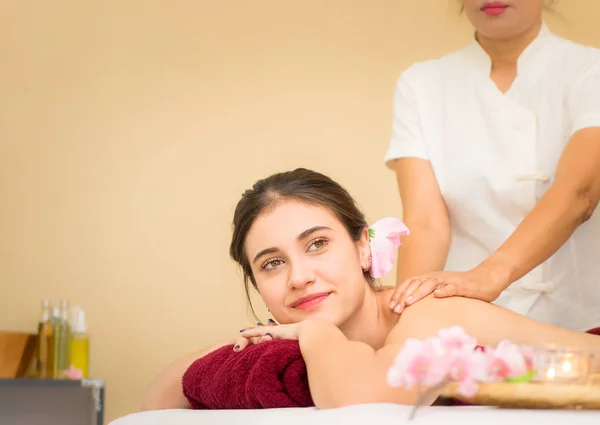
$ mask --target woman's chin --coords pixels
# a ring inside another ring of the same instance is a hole
[[[339,318],[339,314],[338,314],[330,309],[321,309],[316,311],[305,312],[301,315],[295,315],[297,318],[296,322],[313,319],[321,320],[329,322],[337,326],[340,322]]]

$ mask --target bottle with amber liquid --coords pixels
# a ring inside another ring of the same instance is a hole
[[[47,298],[42,301],[42,306],[41,313],[38,325],[37,345],[36,349],[37,353],[37,360],[36,358],[37,367],[36,376],[40,379],[50,379],[54,378],[53,369],[53,323],[50,302]]]

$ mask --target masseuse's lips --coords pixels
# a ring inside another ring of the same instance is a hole
[[[480,9],[480,10],[490,14],[499,14],[503,12],[508,6],[507,4],[503,2],[493,1],[491,2],[487,2],[482,5]]]
[[[291,305],[292,308],[304,309],[308,309],[316,307],[318,305],[327,298],[331,294],[328,292],[321,292],[317,293],[309,294],[308,295],[301,297],[294,301]]]

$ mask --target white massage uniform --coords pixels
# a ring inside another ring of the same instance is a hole
[[[539,35],[522,54],[518,62],[518,75],[508,93],[501,93],[490,78],[491,60],[475,40],[467,47],[442,58],[413,65],[398,78],[395,94],[393,132],[385,160],[390,169],[394,158],[413,157],[428,159],[431,163],[449,211],[452,239],[445,270],[466,271],[477,265],[491,254],[507,239],[552,183],[558,161],[571,135],[579,129],[600,126],[600,50],[576,44],[552,34],[544,24]],[[590,219],[578,228],[571,237],[552,257],[506,289],[495,303],[541,321],[576,330],[586,330],[600,325],[600,207]]]

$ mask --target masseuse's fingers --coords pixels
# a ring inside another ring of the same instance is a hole
[[[426,297],[438,289],[444,286],[436,277],[430,277],[408,288],[405,295],[405,303],[407,306],[413,304]]]
[[[400,301],[404,299],[406,290],[408,289],[413,282],[418,282],[418,279],[409,278],[411,279],[407,279],[398,285],[392,295],[389,306],[395,313],[401,313],[404,307],[404,303]]]
[[[439,298],[455,296],[459,296],[476,298],[475,294],[468,287],[467,283],[463,282],[456,283],[450,283],[434,291],[434,295]]]

